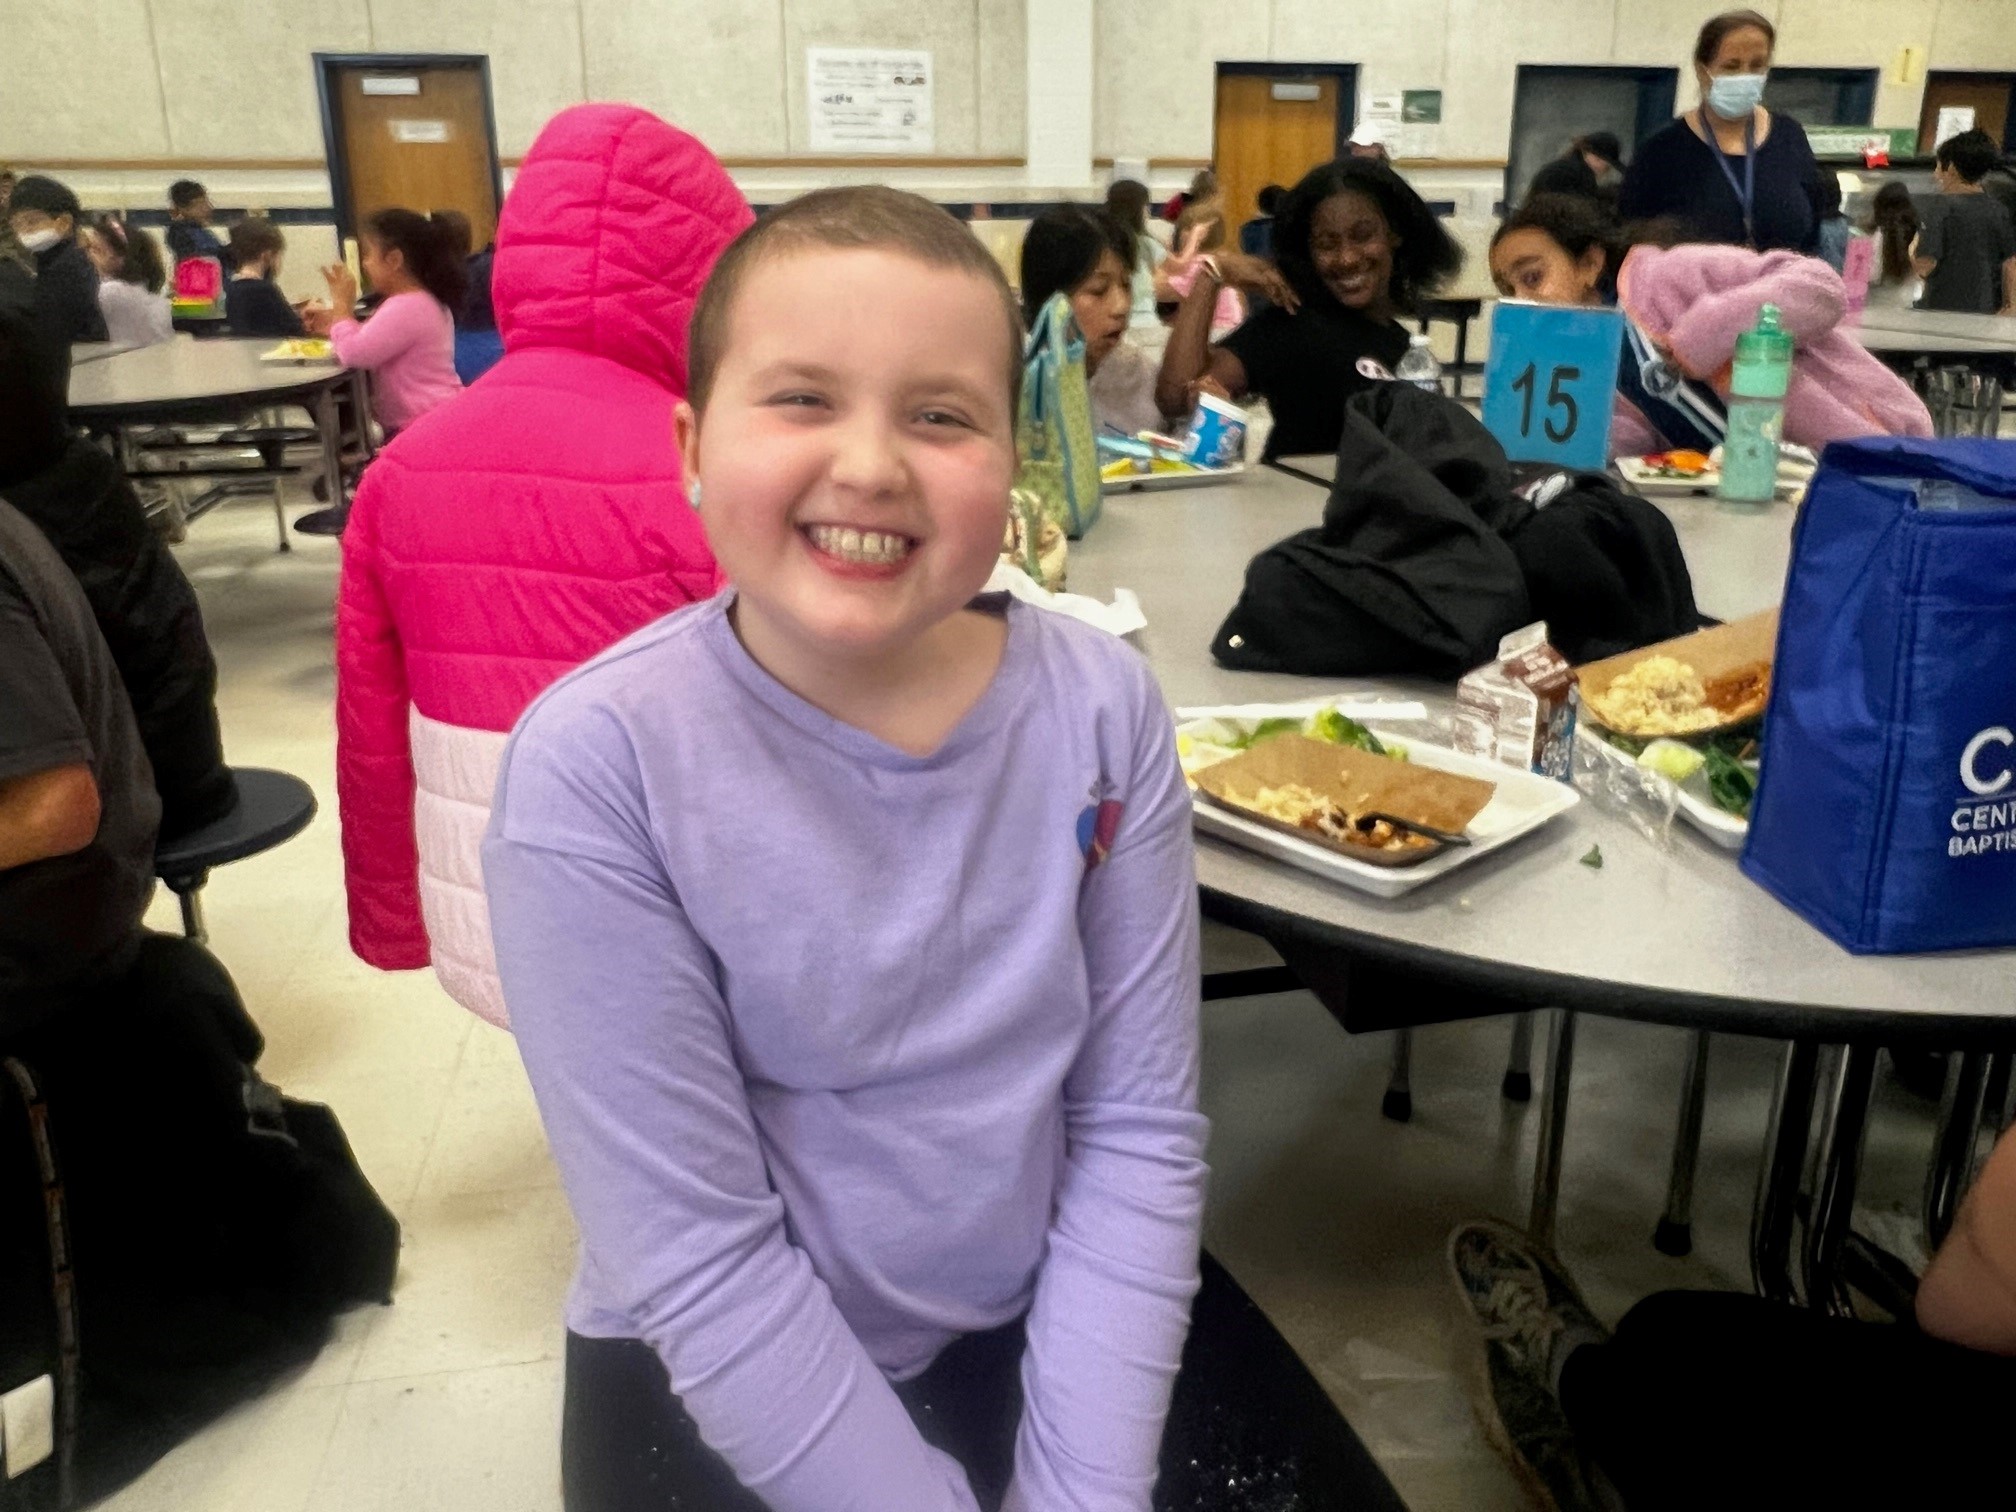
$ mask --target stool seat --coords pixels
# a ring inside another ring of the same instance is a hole
[[[317,811],[317,799],[308,784],[292,774],[271,769],[234,768],[232,773],[239,801],[231,813],[157,848],[155,874],[177,892],[200,886],[207,870],[253,856],[293,838],[305,828]]]

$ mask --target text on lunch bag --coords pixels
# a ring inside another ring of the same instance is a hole
[[[1963,798],[1956,805],[1950,822],[1955,834],[1948,839],[1948,855],[1956,857],[2016,849],[2016,796],[2004,802],[1978,803]],[[1959,762],[1960,781],[1973,797],[1993,797],[2009,788],[2016,772],[2012,767],[2010,748],[2016,747],[2016,733],[2003,725],[1980,730],[1964,747]]]

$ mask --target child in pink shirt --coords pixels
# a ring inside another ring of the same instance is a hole
[[[463,264],[440,220],[403,209],[381,210],[367,220],[361,240],[363,270],[373,289],[386,297],[365,322],[335,316],[354,307],[358,293],[357,281],[342,264],[324,269],[333,307],[326,330],[339,361],[346,367],[371,371],[374,408],[388,439],[462,390],[454,365],[453,309],[458,307],[467,287]]]
[[[304,312],[304,323],[312,333],[330,337],[336,358],[346,367],[372,372],[372,402],[387,441],[463,389],[454,365],[454,311],[466,293],[466,274],[459,239],[439,218],[397,208],[379,211],[366,220],[362,238],[362,269],[383,301],[363,322],[347,316],[359,294],[357,280],[342,263],[323,269],[331,298],[331,310]],[[340,536],[348,520],[348,504],[338,488],[339,501],[296,520],[295,530],[318,536]]]

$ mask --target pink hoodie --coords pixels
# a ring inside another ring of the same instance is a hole
[[[532,699],[558,677],[642,625],[719,589],[721,577],[683,486],[671,429],[674,403],[686,391],[687,319],[714,260],[753,216],[715,157],[695,139],[639,108],[588,104],[550,121],[525,159],[501,214],[492,294],[507,355],[454,403],[416,421],[367,470],[345,531],[337,626],[338,785],[353,950],[386,970],[434,965],[447,991],[488,1020],[506,1023],[492,952],[479,851],[507,732]]]
[[[1618,276],[1618,304],[1689,376],[1705,381],[1726,398],[1736,338],[1755,325],[1763,303],[1776,303],[1796,348],[1785,410],[1784,440],[1817,449],[1832,441],[1877,435],[1930,437],[1933,428],[1926,408],[1909,387],[1841,328],[1847,297],[1841,277],[1822,261],[1788,251],[1757,252],[1730,245],[1692,244],[1668,248],[1639,246],[1626,255]],[[1662,448],[1655,435],[1630,435],[1630,422],[1643,420],[1620,403],[1612,440],[1613,454],[1628,455]]]

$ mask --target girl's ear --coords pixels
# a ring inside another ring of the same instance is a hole
[[[697,508],[699,501],[699,462],[698,453],[699,423],[697,414],[689,402],[682,400],[676,404],[673,419],[674,440],[681,459],[681,469],[689,499]]]
[[[1605,248],[1598,244],[1591,244],[1577,260],[1576,264],[1578,271],[1586,281],[1588,287],[1593,289],[1600,284],[1608,259]]]

